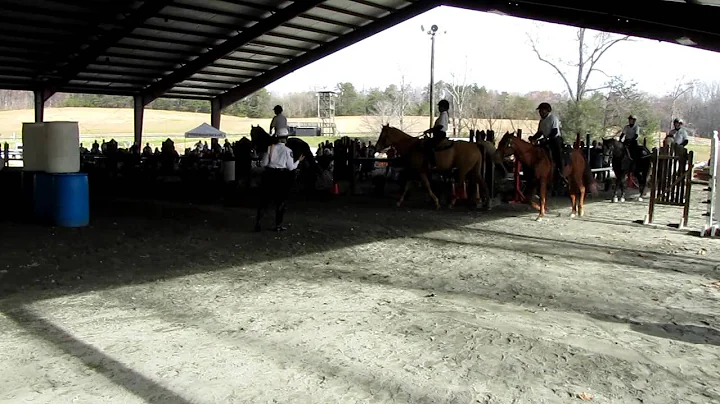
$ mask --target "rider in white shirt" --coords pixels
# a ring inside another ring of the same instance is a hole
[[[668,137],[672,137],[675,145],[679,147],[685,147],[689,142],[687,130],[684,126],[684,120],[676,118],[673,122],[674,128],[668,133]]]
[[[562,152],[563,154],[563,139],[560,130],[560,122],[557,116],[553,114],[551,105],[546,102],[542,102],[537,108],[540,118],[537,133],[529,138],[531,141],[539,140],[541,144],[546,145],[550,152],[555,168],[556,178],[564,180],[564,176],[562,175],[563,163]]]
[[[447,134],[449,123],[449,101],[443,99],[437,104],[440,113],[434,124],[434,126],[424,132],[425,135],[432,134],[432,138],[425,141],[425,145],[426,157],[430,165],[434,165],[434,148],[443,140],[447,138]]]
[[[638,141],[640,134],[641,129],[637,122],[637,117],[634,115],[630,115],[628,118],[628,125],[625,126],[621,132],[620,141],[623,142],[630,155],[631,159],[635,160],[641,157],[639,153],[640,149]]]
[[[280,136],[288,136],[289,133],[287,125],[287,118],[283,114],[283,109],[280,105],[276,105],[273,110],[276,115],[272,118],[269,129],[271,135]]]

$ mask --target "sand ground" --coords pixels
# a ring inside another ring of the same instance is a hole
[[[92,227],[74,230],[45,228],[9,222],[0,227],[3,243],[0,258],[0,364],[0,403],[578,403],[720,403],[720,249],[720,240],[703,239],[666,226],[649,227],[634,223],[645,215],[647,204],[637,202],[615,205],[596,199],[588,207],[585,219],[570,219],[564,198],[546,222],[533,222],[534,214],[523,207],[504,205],[490,212],[430,211],[426,200],[417,197],[406,209],[397,210],[390,199],[348,198],[323,202],[295,202],[289,217],[292,225],[288,233],[249,233],[253,211],[245,207],[189,206],[141,202],[107,202],[97,206]],[[677,222],[678,209],[660,208],[658,223]],[[690,228],[700,228],[703,205],[695,204]]]

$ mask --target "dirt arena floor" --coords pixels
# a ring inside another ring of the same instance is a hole
[[[432,211],[422,198],[403,209],[395,209],[392,200],[357,197],[319,203],[295,203],[289,215],[289,232],[251,234],[252,209],[128,202],[106,203],[96,209],[92,227],[74,230],[45,228],[9,222],[0,227],[0,336],[0,402],[7,403],[515,403],[720,403],[720,240],[703,239],[664,225],[652,228],[634,223],[646,214],[646,203],[612,204],[596,199],[588,207],[585,219],[571,219],[565,198],[545,222],[534,222],[534,214],[523,207],[504,205],[487,214],[463,209]],[[679,209],[659,208],[658,223],[678,222]],[[693,205],[692,230],[700,228],[704,206]]]

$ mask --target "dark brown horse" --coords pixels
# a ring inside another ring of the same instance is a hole
[[[435,153],[436,170],[442,172],[448,172],[456,168],[458,172],[458,199],[466,199],[467,195],[464,191],[465,182],[468,177],[474,185],[474,200],[476,204],[483,198],[483,207],[489,207],[488,189],[485,181],[481,174],[481,168],[483,164],[483,153],[477,145],[467,142],[453,142],[446,140],[438,144],[438,149]],[[422,145],[422,139],[411,136],[398,129],[384,124],[376,145],[377,150],[383,150],[393,146],[403,158],[405,169],[417,174],[434,202],[436,208],[441,207],[438,198],[432,191],[428,176],[430,171],[427,166]],[[397,205],[401,206],[411,185],[409,180]],[[456,198],[452,198],[450,207],[454,206]]]

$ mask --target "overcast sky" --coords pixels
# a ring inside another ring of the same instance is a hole
[[[551,67],[538,61],[531,49],[527,34],[537,37],[540,50],[549,58],[571,60],[575,54],[575,28],[492,14],[445,7],[439,7],[398,25],[295,72],[269,86],[270,91],[282,93],[335,87],[338,82],[350,81],[360,88],[384,87],[399,82],[402,75],[415,86],[424,86],[429,80],[430,39],[419,27],[437,24],[440,28],[436,43],[436,79],[449,79],[452,73],[461,78],[466,73],[468,82],[474,82],[495,90],[523,93],[536,90],[566,91],[564,84]],[[602,59],[599,68],[611,75],[619,75],[636,81],[642,90],[659,95],[669,92],[679,80],[696,79],[703,81],[719,80],[720,54],[647,39],[634,39],[634,41],[617,45]],[[607,79],[598,73],[594,85],[601,84]]]

